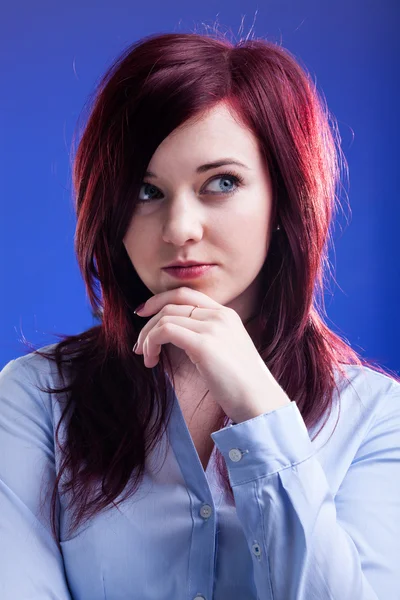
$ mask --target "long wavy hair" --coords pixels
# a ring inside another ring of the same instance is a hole
[[[55,362],[64,387],[41,389],[49,394],[65,393],[68,400],[55,431],[55,440],[63,456],[51,496],[51,526],[57,545],[56,494],[69,492],[72,530],[100,511],[115,506],[135,493],[143,478],[146,456],[158,444],[167,427],[172,407],[168,399],[165,369],[172,370],[164,348],[155,370],[144,366],[143,358],[131,350],[148,319],[134,315],[134,309],[153,295],[139,278],[122,242],[134,212],[147,165],[158,146],[174,129],[222,101],[228,105],[256,137],[272,179],[274,219],[282,225],[279,234],[273,235],[262,273],[262,298],[256,316],[260,339],[256,348],[275,379],[298,407],[308,429],[327,416],[315,438],[328,420],[337,386],[335,371],[346,377],[343,364],[367,366],[388,375],[380,366],[364,359],[325,324],[324,290],[326,274],[330,272],[328,256],[333,221],[340,203],[339,191],[344,189],[341,176],[347,174],[347,164],[341,148],[338,127],[307,69],[287,50],[263,39],[247,39],[234,43],[225,36],[193,33],[171,33],[149,36],[129,46],[106,71],[90,100],[89,112],[74,153],[72,178],[77,219],[75,250],[92,309],[98,324],[76,335],[55,334],[60,338],[49,353],[37,349],[33,352]],[[221,483],[234,504],[234,498],[224,458],[217,449],[216,462]],[[59,427],[65,418],[66,443],[60,444]],[[219,427],[227,426],[229,418],[222,414]]]

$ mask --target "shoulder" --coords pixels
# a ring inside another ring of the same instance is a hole
[[[36,383],[47,382],[53,383],[53,379],[57,373],[57,368],[55,362],[32,352],[11,360],[4,366],[0,372],[0,376],[2,384],[7,381],[16,377],[20,377]],[[37,349],[41,352],[52,353],[57,344],[51,344]]]
[[[10,360],[0,371],[0,412],[3,416],[8,413],[17,411],[32,415],[36,413],[45,411],[51,420],[53,414],[51,394],[46,393],[46,389],[61,385],[56,363],[33,352]],[[52,352],[56,344],[40,347],[39,351]]]
[[[357,462],[361,457],[385,452],[392,454],[394,446],[400,447],[400,383],[390,376],[365,366],[351,365],[342,365],[345,376],[336,373],[335,377],[338,387],[329,415],[325,422],[320,421],[308,430],[310,434],[317,434],[312,440],[322,464],[330,474],[332,489],[336,489],[340,484],[352,462]]]
[[[340,401],[341,407],[345,412],[355,414],[355,405],[357,404],[359,408],[357,411],[358,418],[372,426],[376,421],[385,420],[389,418],[395,419],[400,427],[400,382],[395,379],[388,374],[382,373],[369,367],[356,365],[344,365],[347,380],[340,379],[339,383],[340,387]]]
[[[348,381],[344,382],[345,389],[348,382],[353,392],[358,394],[365,399],[372,397],[376,399],[393,395],[398,397],[400,393],[400,382],[386,373],[382,373],[366,366],[352,365],[343,365]]]

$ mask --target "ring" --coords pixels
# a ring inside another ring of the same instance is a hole
[[[189,316],[189,319],[191,317],[193,313],[196,308],[199,308],[199,306],[195,306],[192,310]]]

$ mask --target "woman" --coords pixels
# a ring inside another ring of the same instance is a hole
[[[284,48],[258,39],[233,44],[222,38],[192,34],[166,34],[147,38],[128,48],[102,79],[76,152],[73,176],[77,210],[76,251],[98,326],[8,362],[0,375],[0,576],[2,599],[149,600],[220,600],[399,599],[400,589],[400,379],[363,360],[323,322],[323,279],[330,229],[338,202],[336,194],[342,157],[328,111],[305,69]]]

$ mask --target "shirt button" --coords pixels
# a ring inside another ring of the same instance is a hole
[[[260,545],[256,542],[252,545],[252,550],[254,555],[258,557],[261,555],[261,549]]]
[[[234,462],[237,462],[241,460],[242,458],[242,453],[238,448],[234,448],[229,451],[229,455],[230,459]]]
[[[212,509],[210,505],[206,504],[205,504],[201,507],[200,512],[201,518],[208,519],[212,513]]]
[[[201,594],[197,594],[194,598],[194,600],[206,600],[206,598]]]

